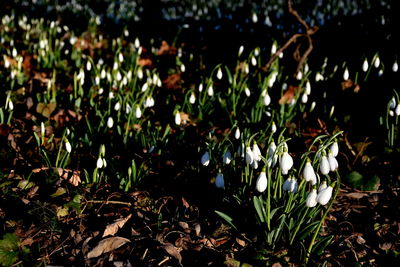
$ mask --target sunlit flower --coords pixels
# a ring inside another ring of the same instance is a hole
[[[395,61],[392,67],[392,71],[395,72],[399,71],[398,70],[398,65],[397,61]]]
[[[326,188],[320,191],[317,196],[317,202],[321,205],[326,205],[332,197],[333,188],[331,185]]]
[[[322,155],[320,159],[320,170],[321,174],[326,175],[329,173],[330,169],[329,161],[328,160],[326,156],[327,155]]]
[[[271,99],[268,93],[265,91],[263,91],[263,93],[265,92],[265,94],[263,94],[263,104],[266,106],[267,106],[271,103]]]
[[[325,181],[323,181],[320,185],[318,189],[318,193],[322,191],[327,188],[327,182]]]
[[[312,94],[311,93],[311,85],[309,81],[307,81],[306,84],[305,89],[305,93],[308,95]]]
[[[252,151],[250,147],[251,146],[247,146],[246,148],[245,157],[247,164],[252,164],[254,160],[254,156]]]
[[[251,59],[251,63],[254,67],[255,66],[257,65],[257,61],[255,57],[252,57]]]
[[[273,122],[272,121],[271,132],[274,133],[278,130],[277,129],[276,124]]]
[[[222,70],[219,68],[217,72],[217,77],[220,81],[222,79],[223,75]]]
[[[248,87],[245,88],[245,93],[247,97],[250,97],[251,93]]]
[[[308,102],[308,95],[305,93],[304,93],[301,98],[302,103],[304,104]]]
[[[179,112],[176,112],[175,115],[175,123],[176,125],[180,125],[181,123],[181,117]]]
[[[338,155],[339,149],[338,143],[335,140],[334,144],[333,142],[329,149],[332,155],[335,157]]]
[[[228,150],[224,153],[223,158],[223,164],[228,165],[229,165],[232,159],[232,156],[230,151]]]
[[[189,101],[191,104],[194,104],[196,100],[196,97],[194,93],[192,92],[190,96]]]
[[[136,118],[140,118],[142,115],[142,114],[141,110],[139,106],[137,106],[135,112],[135,114]]]
[[[68,138],[65,143],[65,147],[68,153],[71,153],[72,149],[72,147],[69,141],[68,142]]]
[[[346,68],[343,74],[343,78],[344,80],[348,80],[349,78],[349,72],[347,68]]]
[[[214,86],[210,85],[207,90],[207,92],[209,96],[213,96],[214,92],[213,87]]]
[[[288,171],[292,168],[293,164],[293,160],[289,153],[288,153],[286,149],[285,149],[281,157],[280,162],[280,166],[282,174],[284,175],[288,174]]]
[[[241,133],[240,134],[240,129],[238,128],[236,128],[235,133],[235,139],[238,139],[236,140],[240,139]]]
[[[376,68],[378,68],[380,64],[380,60],[379,56],[377,56],[374,62],[375,69]]]
[[[268,181],[267,178],[265,170],[262,170],[258,177],[256,181],[256,190],[261,193],[265,191],[266,190]]]
[[[112,128],[114,123],[113,118],[111,117],[109,117],[107,121],[107,124],[108,128]]]
[[[310,207],[315,207],[317,204],[317,191],[316,189],[312,189],[312,190],[308,195],[306,201],[306,206],[312,208]]]
[[[239,58],[240,57],[244,50],[244,46],[242,46],[244,45],[240,46],[238,53]]]
[[[210,155],[208,151],[204,153],[201,158],[201,164],[204,166],[208,166],[210,162]]]
[[[215,184],[217,188],[224,188],[224,178],[222,173],[218,173],[215,181]]]
[[[365,73],[368,69],[368,63],[367,59],[365,59],[362,66],[362,69]]]
[[[308,159],[303,170],[303,176],[304,178],[307,182],[311,182],[312,185],[316,184],[317,180],[315,172],[312,166],[310,161]]]
[[[180,67],[181,72],[185,72],[186,68],[184,64],[182,63]]]
[[[120,102],[117,102],[114,107],[115,111],[119,111],[121,107],[121,106]]]
[[[103,161],[101,157],[100,156],[97,160],[97,161],[96,165],[98,169],[101,169],[103,166]]]
[[[398,116],[400,116],[400,104],[398,104],[395,109],[395,114]]]
[[[331,170],[332,172],[336,170],[338,167],[338,163],[336,159],[332,154],[333,153],[328,153],[328,160],[330,168],[330,172]]]
[[[253,156],[253,159],[256,161],[261,161],[261,152],[257,144],[254,141],[252,149]]]

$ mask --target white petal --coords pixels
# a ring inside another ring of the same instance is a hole
[[[210,161],[210,157],[209,152],[205,152],[201,158],[201,162],[203,166],[208,166]]]
[[[329,161],[328,160],[326,156],[322,156],[321,159],[320,166],[320,170],[321,174],[326,175],[329,173],[330,169]]]
[[[317,190],[315,189],[313,189],[312,192],[310,192],[306,200],[306,206],[309,207],[315,207],[317,204],[317,199],[316,201],[317,195]]]
[[[254,159],[253,153],[250,147],[246,147],[246,152],[245,156],[247,164],[252,164]]]
[[[256,190],[261,193],[265,191],[266,190],[268,181],[267,180],[266,173],[263,171],[262,171],[257,179],[256,184]]]
[[[325,189],[319,192],[317,196],[317,202],[322,205],[326,205],[328,203],[332,196],[333,188],[330,186]]]

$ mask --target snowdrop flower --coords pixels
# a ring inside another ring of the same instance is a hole
[[[252,19],[253,23],[257,23],[258,22],[258,18],[256,13],[253,13],[252,15]]]
[[[207,92],[210,97],[213,96],[214,92],[213,87],[214,86],[210,85],[207,90]]]
[[[87,71],[91,71],[91,68],[92,66],[90,61],[87,61],[86,66]]]
[[[180,65],[181,72],[185,72],[186,69],[184,64],[182,63],[181,67]]]
[[[396,116],[400,116],[400,104],[398,104],[395,109],[395,112]],[[11,101],[10,103],[12,103]]]
[[[326,205],[332,197],[333,188],[331,185],[326,188],[320,191],[317,196],[317,202],[321,205]]]
[[[205,152],[201,158],[201,164],[204,166],[208,166],[210,162],[210,156],[209,152]]]
[[[297,180],[294,178],[291,177],[289,178],[284,182],[283,186],[283,190],[286,191],[293,193],[297,192],[298,187]]]
[[[10,98],[8,104],[8,108],[11,112],[14,108],[14,105],[11,99]]]
[[[114,107],[115,111],[119,111],[121,107],[121,106],[120,102],[117,102]]]
[[[321,174],[326,175],[329,173],[330,169],[330,165],[328,160],[326,156],[327,155],[322,155],[320,159],[320,170]]]
[[[107,163],[105,159],[106,158],[102,158],[103,162],[103,168],[106,168],[107,167]]]
[[[251,59],[251,63],[254,67],[255,66],[257,65],[257,61],[255,57],[253,56]]]
[[[222,173],[218,173],[215,181],[215,184],[217,188],[222,188],[220,189],[224,188],[224,178]]]
[[[318,72],[317,71],[315,78],[315,80],[316,82],[324,80],[324,77],[321,75],[323,74],[321,74]]]
[[[144,83],[141,89],[141,92],[145,92],[148,88],[148,86],[149,86],[147,82],[145,83]]]
[[[257,144],[254,141],[252,149],[253,157],[255,161],[261,161],[261,152]]]
[[[137,72],[137,75],[140,80],[142,80],[144,75],[143,72],[143,71],[140,67]]]
[[[239,58],[240,57],[244,50],[244,46],[242,46],[244,45],[240,46],[238,53]]]
[[[390,109],[394,109],[396,106],[396,101],[394,97],[393,96],[389,103],[389,107]]]
[[[101,157],[99,157],[96,164],[97,168],[100,169],[103,167],[103,161]]]
[[[222,79],[223,75],[222,71],[219,67],[217,74],[217,77],[220,81]]]
[[[315,185],[317,181],[316,175],[314,170],[311,164],[310,160],[307,160],[307,161],[303,170],[303,175],[304,179],[308,182],[311,182],[312,185]]]
[[[241,133],[240,134],[240,129],[238,128],[236,128],[235,133],[235,139],[238,139],[236,140],[240,139]]]
[[[320,185],[318,189],[318,193],[319,193],[325,189],[327,188],[327,182],[325,181],[323,181]]]
[[[291,182],[291,177],[287,178],[283,184],[283,190],[285,191],[289,191]]]
[[[254,160],[253,161],[251,165],[252,168],[256,170],[257,168],[258,170],[259,163],[258,165],[258,161]]]
[[[378,68],[380,64],[380,60],[379,56],[377,56],[374,62],[375,69],[376,68]]]
[[[267,150],[267,154],[268,158],[272,158],[275,154],[276,149],[276,145],[274,141],[272,141],[269,146]]]
[[[140,42],[138,38],[136,38],[134,44],[136,49],[138,49],[140,46]]]
[[[334,158],[335,157],[338,155],[339,149],[338,144],[336,141],[333,143],[332,144],[329,149],[330,149],[330,151]]]
[[[300,71],[298,71],[296,75],[296,79],[299,80],[301,80],[303,76],[302,72]]]
[[[398,70],[398,65],[397,61],[395,61],[392,67],[392,71],[395,72],[399,71]]]
[[[267,106],[271,103],[271,99],[269,95],[266,91],[262,91],[266,93],[263,95],[263,103],[266,107]]]
[[[251,165],[252,164],[254,160],[254,156],[252,151],[249,145],[248,147],[247,145],[245,155],[246,163]]]
[[[248,87],[245,88],[245,93],[247,97],[250,97],[251,93]]]
[[[309,81],[307,81],[305,88],[305,93],[308,95],[312,94],[311,93],[311,86]]]
[[[368,69],[368,63],[367,59],[365,59],[362,66],[362,69],[365,73]]]
[[[261,193],[265,191],[266,190],[268,181],[267,178],[266,173],[264,168],[259,175],[256,181],[256,190]]]
[[[304,93],[301,98],[302,103],[304,104],[308,102],[308,97],[307,93]]]
[[[315,207],[317,204],[317,191],[314,187],[311,192],[309,194],[306,200],[306,206],[310,208]]]
[[[240,156],[240,157],[244,158],[245,156],[245,145],[246,144],[242,143],[241,144],[238,148],[237,152]]]
[[[109,117],[107,121],[107,124],[108,128],[112,128],[114,123],[113,118],[111,117]]]
[[[191,104],[194,104],[196,100],[196,97],[194,93],[192,92],[190,96],[189,101]]]
[[[203,84],[199,84],[198,90],[200,91],[198,92],[202,92],[203,90]]]
[[[232,156],[230,151],[228,150],[224,153],[223,158],[223,164],[228,165],[229,165],[232,160]]]
[[[270,168],[276,167],[274,166],[277,164],[278,160],[278,155],[276,154],[271,157],[267,159],[267,166]]]
[[[293,160],[292,158],[287,151],[287,149],[285,149],[281,157],[280,162],[280,166],[282,174],[284,175],[288,174],[288,171],[292,168],[293,164]]]
[[[338,167],[338,163],[336,159],[332,154],[331,151],[328,155],[328,160],[330,168],[330,172],[331,170],[332,172],[336,170]]]
[[[277,130],[276,124],[273,122],[272,123],[271,130],[272,134],[276,132]]]
[[[136,119],[137,117],[139,119],[142,115],[142,114],[141,110],[139,106],[137,106],[135,112]]]
[[[125,108],[126,110],[126,114],[129,114],[131,111],[131,107],[129,103],[126,103],[126,108]]]
[[[343,74],[343,78],[344,80],[348,80],[349,78],[349,72],[347,68],[347,66]]]
[[[391,110],[390,109],[389,114],[392,118],[394,115],[394,114],[393,110]]]
[[[245,64],[245,69],[244,70],[246,74],[249,74],[249,65],[247,64]]]
[[[123,62],[124,61],[124,57],[123,57],[122,53],[119,53],[118,58],[120,62]]]
[[[175,115],[175,123],[176,125],[180,125],[181,123],[181,117],[179,112],[176,112]]]
[[[271,55],[275,54],[277,51],[277,46],[275,42],[274,42],[271,48]]]
[[[68,153],[71,153],[72,149],[72,147],[69,141],[68,142],[68,138],[65,143],[65,147]]]

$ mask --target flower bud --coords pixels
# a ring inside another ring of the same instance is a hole
[[[318,189],[318,193],[327,188],[327,182],[325,181],[323,181],[320,185]]]
[[[312,190],[309,194],[306,200],[306,206],[312,208],[310,207],[315,207],[317,204],[317,191],[316,189],[312,189]]]
[[[223,160],[223,164],[228,165],[229,165],[232,159],[232,156],[230,151],[228,150],[224,153]]]
[[[265,191],[266,190],[268,181],[267,178],[265,170],[263,170],[258,177],[256,183],[256,190],[261,193]]]
[[[224,179],[223,174],[219,173],[218,172],[215,182],[215,184],[217,188],[222,188],[220,189],[224,188]]]
[[[235,138],[238,139],[240,139],[240,134],[241,136],[240,129],[238,128],[236,128],[235,134]]]
[[[254,142],[252,150],[253,154],[253,157],[255,161],[261,161],[261,152],[257,144],[255,143]]]
[[[288,174],[288,171],[292,168],[293,164],[293,160],[292,158],[287,151],[284,151],[281,157],[280,161],[280,165],[283,176],[284,175]]]
[[[247,164],[252,164],[254,160],[254,156],[252,151],[250,147],[248,146],[247,145],[246,150],[245,157]]]
[[[322,157],[321,155],[320,164],[320,170],[321,174],[326,175],[329,173],[330,169],[329,161],[328,160],[326,156],[324,154]]]
[[[139,106],[137,106],[135,112],[136,119],[137,117],[139,119],[142,115],[142,114],[141,110]]]
[[[316,184],[317,180],[315,172],[312,166],[310,161],[307,161],[303,170],[303,175],[304,179],[308,182],[311,182],[312,185]]]
[[[179,112],[176,112],[175,115],[175,123],[176,125],[180,125],[181,123],[181,117]]]
[[[320,191],[317,196],[317,202],[321,205],[326,205],[328,203],[332,196],[333,188],[332,186],[328,186],[328,187]]]
[[[113,126],[113,124],[114,122],[112,117],[109,117],[107,121],[107,124],[108,128],[112,128]]]
[[[333,156],[336,157],[338,154],[339,150],[338,143],[335,141],[330,147],[330,151]]]
[[[97,168],[100,169],[103,167],[103,161],[101,157],[99,157],[96,164]]]
[[[69,143],[68,138],[65,143],[65,147],[68,153],[71,153],[72,149],[70,142]]]
[[[210,161],[210,156],[209,152],[205,152],[201,158],[201,164],[204,166],[208,166]]]
[[[219,67],[217,74],[217,77],[220,81],[222,79],[223,75],[222,71]]]

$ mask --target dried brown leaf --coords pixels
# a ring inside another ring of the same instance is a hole
[[[112,237],[101,240],[96,247],[91,250],[86,256],[88,259],[97,257],[103,254],[114,250],[124,245],[125,244],[131,242],[128,239],[120,237]]]
[[[287,89],[286,91],[279,101],[279,104],[289,104],[293,99],[297,92],[299,88],[300,87],[290,85]]]
[[[102,237],[104,237],[110,235],[114,235],[118,230],[124,226],[126,222],[130,219],[132,215],[131,214],[126,217],[127,218],[122,218],[111,224],[107,225],[107,226],[104,232]]]
[[[170,255],[177,259],[180,264],[182,260],[182,257],[179,251],[176,247],[171,244],[167,244],[163,246],[163,249]]]

